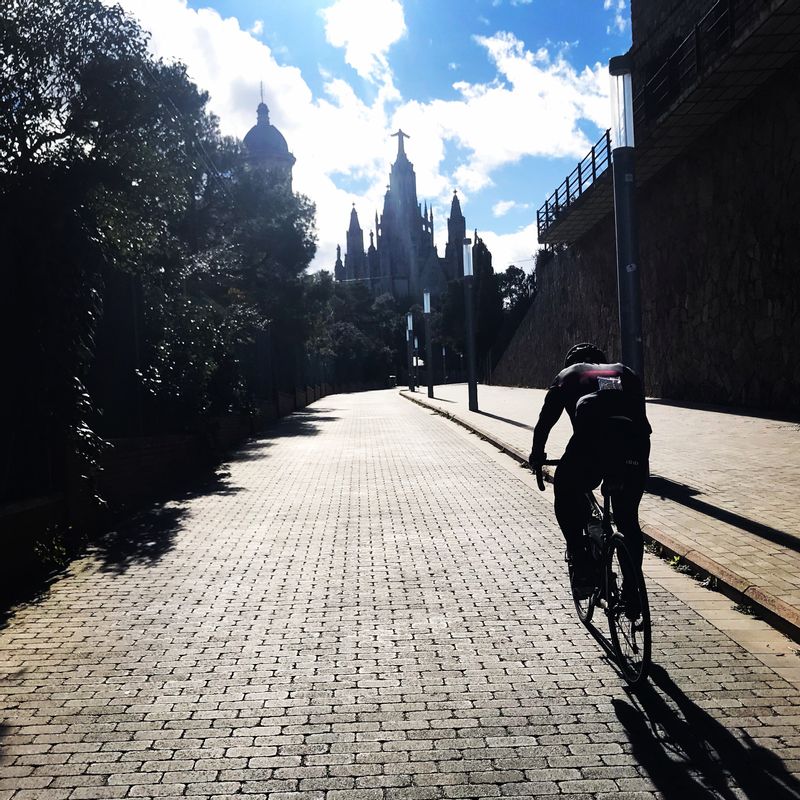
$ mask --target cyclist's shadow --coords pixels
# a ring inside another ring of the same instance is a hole
[[[613,703],[618,717],[626,729],[637,762],[666,797],[680,797],[684,800],[699,798],[719,798],[739,800],[744,796],[750,800],[800,800],[800,782],[786,767],[779,755],[756,743],[746,731],[740,739],[685,695],[661,666],[653,664],[650,671],[650,679],[654,685],[643,686],[631,695],[631,703],[615,699]]]

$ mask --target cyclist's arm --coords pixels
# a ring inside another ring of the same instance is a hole
[[[554,384],[548,391],[534,431],[531,455],[532,460],[539,458],[543,460],[547,440],[551,430],[560,417],[564,409],[563,391],[559,385]]]

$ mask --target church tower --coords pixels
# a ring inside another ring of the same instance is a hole
[[[454,279],[463,278],[463,243],[466,236],[466,221],[461,209],[460,203],[456,191],[454,191],[451,206],[450,216],[447,221],[448,233],[448,241],[446,245],[445,256],[449,278]]]
[[[453,196],[448,224],[448,241],[445,258],[439,258],[434,240],[433,208],[426,201],[424,209],[418,201],[415,170],[405,151],[405,140],[411,137],[399,130],[391,136],[397,138],[397,155],[392,167],[380,217],[376,212],[374,233],[370,231],[369,250],[364,253],[364,237],[354,206],[351,213],[344,267],[340,269],[341,259],[337,258],[335,272],[337,279],[368,281],[374,295],[387,293],[399,300],[417,302],[425,289],[435,296],[446,291],[448,281],[463,278],[463,241],[466,235],[466,223],[457,194]],[[337,277],[343,272],[344,278]]]
[[[334,277],[336,281],[344,281],[346,278],[345,268],[341,258],[341,246],[337,244],[336,253],[337,251],[337,256],[334,268]]]
[[[351,212],[350,225],[346,235],[346,244],[345,267],[346,276],[348,280],[368,278],[366,267],[366,255],[364,251],[364,242],[363,231],[360,226],[354,203]]]
[[[290,153],[285,139],[278,129],[270,123],[268,106],[263,101],[263,91],[262,100],[257,107],[257,123],[245,136],[243,142],[251,166],[272,173],[278,180],[286,183],[290,192],[292,188],[292,169],[296,161],[295,157]]]

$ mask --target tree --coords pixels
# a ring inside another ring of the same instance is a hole
[[[182,65],[167,65],[148,55],[145,33],[117,7],[96,0],[8,0],[0,15],[0,230],[6,255],[3,323],[7,341],[18,341],[6,369],[14,378],[7,418],[17,421],[5,464],[5,498],[60,488],[76,456],[80,474],[88,475],[101,444],[94,429],[115,433],[108,406],[103,417],[93,412],[90,391],[100,318],[126,320],[112,332],[132,342],[124,348],[118,340],[106,363],[123,358],[125,375],[138,375],[131,391],[146,390],[137,407],[138,433],[149,427],[186,427],[200,416],[248,407],[254,393],[241,357],[270,327],[301,346],[309,334],[302,276],[315,251],[314,208],[308,199],[276,186],[249,168],[239,145],[220,136],[215,119],[205,111],[207,96],[190,82]],[[115,382],[106,380],[116,392],[106,392],[107,406],[123,402]]]
[[[505,310],[513,312],[520,304],[527,304],[531,294],[532,286],[532,275],[527,274],[520,268],[514,265],[510,265],[505,272],[498,275],[498,283]]]
[[[186,155],[187,127],[201,128],[209,123],[201,113],[206,97],[188,82],[181,67],[167,67],[148,56],[143,32],[116,7],[107,7],[97,0],[8,0],[0,18],[0,229],[6,256],[6,308],[2,314],[7,336],[18,342],[7,368],[14,377],[11,418],[19,421],[6,464],[14,466],[14,481],[3,482],[8,497],[53,486],[76,455],[84,475],[100,445],[89,424],[91,404],[85,385],[92,356],[96,323],[102,312],[104,272],[113,267],[130,269],[143,264],[142,253],[158,246],[165,234],[164,219],[172,216],[188,201],[182,190],[193,163]]]

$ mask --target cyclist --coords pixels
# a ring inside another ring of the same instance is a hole
[[[592,583],[590,554],[586,551],[581,534],[590,512],[585,493],[595,488],[607,477],[615,477],[622,488],[611,497],[615,521],[635,562],[641,566],[643,551],[643,538],[638,519],[638,509],[649,473],[650,426],[646,416],[642,383],[634,372],[620,363],[609,363],[604,352],[591,343],[583,342],[572,347],[566,355],[563,370],[558,373],[548,391],[534,433],[529,463],[534,470],[545,462],[545,446],[551,430],[565,409],[573,425],[573,434],[559,463],[554,478],[555,515],[565,538],[575,587],[585,587]]]

